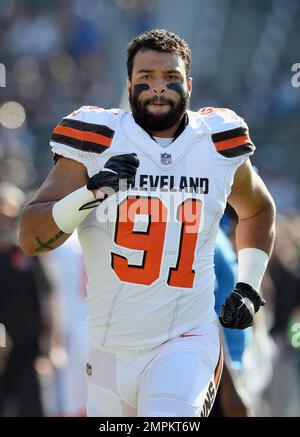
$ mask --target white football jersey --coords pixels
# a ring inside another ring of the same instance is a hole
[[[198,112],[187,111],[188,123],[182,133],[167,147],[162,147],[135,122],[131,113],[116,109],[109,110],[86,106],[64,118],[52,133],[51,144],[54,153],[80,162],[85,165],[90,177],[99,172],[110,157],[121,154],[136,153],[140,161],[135,181],[135,186],[128,191],[111,196],[91,212],[78,228],[79,239],[83,250],[88,280],[88,328],[92,346],[96,348],[110,347],[131,350],[151,348],[193,329],[215,321],[214,302],[214,268],[213,261],[215,241],[220,218],[223,214],[236,170],[254,151],[245,121],[229,109],[204,108]]]

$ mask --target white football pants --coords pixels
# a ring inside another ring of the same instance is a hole
[[[88,390],[88,416],[105,417],[189,417],[208,416],[213,404],[222,372],[223,360],[222,348],[220,344],[219,329],[215,322],[204,327],[195,329],[153,349],[145,351],[125,351],[91,349],[87,366]]]

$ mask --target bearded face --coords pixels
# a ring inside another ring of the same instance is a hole
[[[131,109],[136,122],[147,130],[160,131],[168,129],[177,124],[182,118],[189,106],[189,93],[183,87],[181,83],[176,84],[168,84],[166,88],[173,89],[178,95],[177,99],[163,96],[165,95],[155,95],[154,96],[142,99],[141,94],[150,87],[146,84],[139,84],[134,86],[129,98]]]
[[[178,125],[189,106],[191,86],[191,78],[187,79],[184,62],[179,55],[172,53],[159,52],[152,50],[145,50],[138,52],[135,56],[131,80],[128,83],[129,99],[132,112],[136,122],[146,130],[153,132],[159,132],[164,131]]]

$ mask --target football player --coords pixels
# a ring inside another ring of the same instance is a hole
[[[88,327],[90,342],[90,355],[87,367],[88,389],[88,415],[93,416],[207,416],[211,409],[222,372],[222,351],[219,338],[219,320],[214,310],[214,280],[213,257],[218,225],[227,201],[233,206],[239,217],[236,238],[239,255],[239,271],[238,282],[222,307],[220,321],[225,327],[243,329],[252,324],[256,313],[264,302],[259,293],[261,281],[273,246],[275,206],[261,178],[253,171],[249,158],[255,150],[244,120],[230,109],[206,108],[197,112],[188,109],[193,80],[190,76],[191,52],[185,41],[167,30],[153,30],[137,36],[128,46],[128,89],[131,111],[84,106],[63,118],[52,132],[51,145],[56,164],[39,190],[23,212],[20,231],[20,244],[26,254],[32,255],[51,250],[65,242],[76,228],[84,254],[88,281]]]

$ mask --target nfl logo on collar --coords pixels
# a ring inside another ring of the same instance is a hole
[[[161,163],[167,165],[171,164],[172,160],[171,159],[171,154],[170,154],[165,153],[161,154]]]

